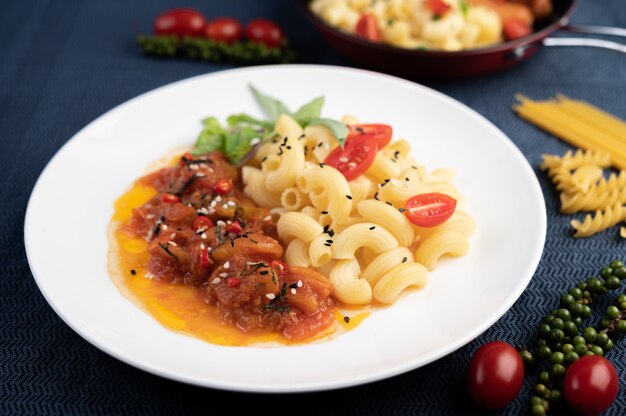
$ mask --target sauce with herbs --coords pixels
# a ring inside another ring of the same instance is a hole
[[[283,250],[276,237],[275,224],[267,209],[257,207],[240,191],[236,169],[228,163],[219,151],[195,157],[185,154],[172,165],[140,178],[131,189],[116,202],[111,232],[111,259],[117,267],[117,285],[167,327],[196,336],[209,342],[226,345],[245,345],[262,342],[277,341],[285,343],[307,341],[332,332],[337,313],[330,282],[321,274],[311,269],[288,266],[280,260]]]

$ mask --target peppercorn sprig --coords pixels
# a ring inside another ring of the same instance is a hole
[[[230,43],[220,42],[205,38],[186,36],[181,39],[175,35],[160,35],[155,36],[145,35],[138,35],[137,42],[144,54],[163,58],[180,57],[196,60],[219,62],[228,62],[254,64],[275,63],[284,63],[294,61],[295,53],[285,41],[281,47],[270,48],[261,43],[247,41]]]
[[[626,295],[622,294],[617,297],[615,304],[608,307],[598,327],[586,326],[579,335],[583,320],[591,317],[592,311],[590,306],[599,296],[619,288],[622,280],[626,279],[626,268],[621,261],[615,260],[600,271],[600,277],[591,277],[572,288],[560,297],[560,308],[554,310],[544,318],[538,329],[538,338],[534,347],[520,350],[521,357],[528,368],[540,361],[546,362],[538,374],[538,382],[535,386],[531,402],[531,414],[536,415],[543,415],[562,398],[562,386],[567,367],[581,357],[587,355],[598,355],[602,356],[612,349],[613,345],[610,335],[626,333]]]

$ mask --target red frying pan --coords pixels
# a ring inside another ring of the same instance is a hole
[[[569,19],[574,10],[577,0],[553,0],[553,12],[547,17],[535,23],[534,32],[527,36],[514,40],[483,48],[452,52],[428,50],[417,50],[398,48],[379,43],[374,43],[346,33],[328,25],[309,10],[310,0],[294,0],[301,11],[318,29],[327,42],[338,51],[353,61],[367,67],[378,70],[416,78],[461,78],[499,71],[513,66],[531,57],[542,46],[592,46],[618,50],[626,53],[626,46],[613,42],[595,39],[547,38],[550,34],[560,29],[566,29],[580,32],[624,35],[624,29],[583,27],[568,27]]]

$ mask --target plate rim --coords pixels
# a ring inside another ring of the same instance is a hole
[[[39,290],[55,313],[75,332],[90,344],[109,355],[129,365],[155,375],[188,384],[231,391],[263,393],[294,393],[323,391],[361,385],[385,379],[423,367],[461,348],[479,336],[501,318],[519,298],[532,279],[541,259],[545,245],[547,230],[547,217],[544,196],[537,177],[529,162],[512,140],[501,130],[485,117],[470,107],[447,95],[421,84],[390,75],[363,69],[330,65],[308,64],[284,64],[280,65],[264,65],[231,69],[207,73],[181,79],[144,92],[121,103],[98,116],[79,130],[59,148],[41,172],[30,194],[24,218],[24,245],[29,267]],[[113,348],[105,340],[95,339],[87,334],[65,314],[44,289],[45,283],[35,270],[29,242],[33,233],[29,231],[33,209],[31,202],[41,186],[44,177],[66,148],[72,143],[80,138],[82,134],[101,119],[147,96],[165,89],[174,88],[180,84],[200,79],[243,72],[270,71],[277,70],[308,70],[347,73],[358,73],[371,77],[384,79],[420,89],[443,100],[448,104],[471,114],[475,120],[495,133],[521,163],[537,196],[533,203],[539,208],[540,240],[533,251],[533,258],[529,260],[520,280],[499,308],[490,314],[481,325],[477,325],[464,336],[453,340],[449,345],[434,352],[424,354],[418,359],[403,362],[382,371],[377,371],[365,376],[359,375],[330,381],[296,384],[278,384],[262,385],[256,382],[250,383],[243,381],[232,382],[223,380],[217,381],[191,375],[184,376],[124,355]]]

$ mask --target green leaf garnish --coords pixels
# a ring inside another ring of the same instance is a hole
[[[324,98],[325,97],[321,96],[314,99],[310,103],[305,104],[294,113],[293,112],[292,116],[295,120],[299,122],[302,120],[320,118],[321,112],[324,102]]]
[[[459,0],[459,6],[463,16],[467,17],[469,6],[466,0]]]
[[[307,125],[322,125],[328,128],[336,138],[342,148],[344,146],[349,130],[346,125],[337,120],[326,118],[318,118],[307,121]]]
[[[256,138],[260,139],[258,131],[251,127],[244,127],[242,128],[234,128],[227,132],[225,136],[224,147],[224,152],[233,164],[237,164],[250,150],[252,148],[251,141]]]
[[[282,113],[290,114],[290,111],[288,109],[281,101],[274,98],[266,95],[262,93],[253,86],[249,85],[250,88],[257,101],[262,108],[265,113],[269,116],[272,121],[276,120]]]
[[[199,154],[208,153],[217,150],[222,150],[224,143],[224,135],[225,131],[218,121],[215,117],[210,117],[203,120],[204,127],[199,136],[195,144],[194,154]]]

